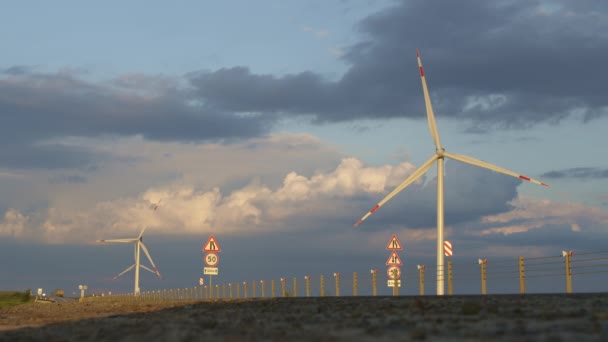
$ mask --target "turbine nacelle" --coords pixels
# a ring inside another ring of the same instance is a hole
[[[443,148],[440,148],[436,149],[436,154],[438,158],[442,158],[444,157],[445,149],[445,148],[441,147]]]

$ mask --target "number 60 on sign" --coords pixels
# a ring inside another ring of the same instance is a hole
[[[205,264],[208,266],[215,266],[218,264],[219,260],[219,258],[217,254],[213,253],[207,253],[205,256]]]

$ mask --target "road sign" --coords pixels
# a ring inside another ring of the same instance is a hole
[[[204,274],[207,275],[218,275],[218,268],[216,267],[204,267]]]
[[[207,253],[204,260],[207,266],[211,266],[212,267],[217,265],[219,261],[219,257],[217,254],[213,253]]]
[[[199,278],[199,285],[202,285],[200,286],[204,285],[204,280],[201,276],[201,278]]]
[[[398,240],[395,234],[393,234],[386,247],[387,250],[403,250],[402,246]]]
[[[203,251],[206,252],[221,252],[221,249],[219,245],[213,235],[212,234],[204,246]]]
[[[396,266],[390,266],[387,270],[387,272],[388,278],[393,280],[396,279],[400,278],[400,268]]]
[[[387,286],[390,287],[394,287],[395,281],[395,280],[387,280]],[[396,280],[398,286],[399,287],[401,287],[401,280]]]
[[[397,251],[392,251],[391,255],[389,257],[386,262],[386,265],[392,266],[390,265],[398,266],[402,266],[403,264],[400,258],[396,252]]]
[[[452,245],[450,241],[445,240],[444,243],[444,252],[445,256],[452,256]]]

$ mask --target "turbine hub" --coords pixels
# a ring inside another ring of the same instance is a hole
[[[436,149],[436,153],[439,158],[443,158],[444,156],[445,149],[443,148],[439,149]]]

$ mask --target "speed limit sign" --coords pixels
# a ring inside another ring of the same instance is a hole
[[[204,262],[205,260],[206,265],[212,267],[217,265],[219,261],[219,258],[217,254],[213,253],[206,253]]]

